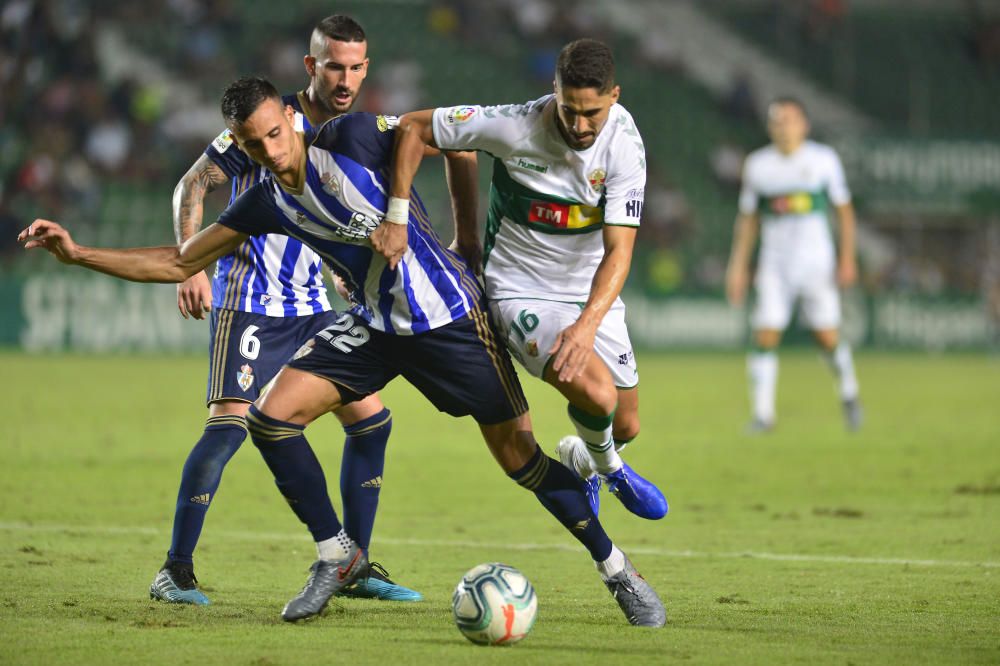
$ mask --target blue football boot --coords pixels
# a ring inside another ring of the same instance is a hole
[[[376,562],[370,562],[367,570],[351,585],[340,590],[336,596],[394,601],[413,602],[423,600],[423,595],[418,592],[397,584],[389,578],[387,570],[380,564]]]
[[[636,473],[625,461],[620,470],[604,475],[604,480],[610,492],[618,498],[628,511],[640,517],[652,520],[662,519],[668,513],[668,504],[662,492],[653,484]]]
[[[601,481],[600,477],[589,470],[589,476],[584,476],[576,465],[577,455],[584,460],[589,460],[590,456],[582,439],[576,436],[570,435],[562,438],[556,447],[556,451],[561,463],[576,475],[580,480],[582,488],[595,517],[599,515]],[[574,456],[577,451],[581,452]]]
[[[191,567],[172,563],[168,561],[157,574],[150,586],[149,591],[150,598],[173,603],[200,605],[209,605],[210,601],[197,587],[197,580]]]

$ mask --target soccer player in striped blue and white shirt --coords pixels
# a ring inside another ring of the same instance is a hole
[[[202,436],[190,452],[183,469],[176,500],[171,543],[167,558],[150,587],[152,597],[170,602],[204,604],[209,600],[197,587],[193,571],[193,557],[207,513],[219,487],[224,467],[246,438],[245,416],[250,404],[303,343],[335,320],[323,281],[321,259],[313,250],[287,235],[275,234],[252,237],[236,249],[218,260],[211,284],[203,271],[178,286],[178,307],[183,315],[202,319],[210,302],[210,363],[206,402],[210,412]],[[281,99],[295,111],[295,129],[302,132],[350,109],[365,78],[368,65],[366,36],[361,26],[348,16],[334,15],[321,20],[312,31],[308,55],[303,58],[310,85],[304,90]],[[347,531],[366,549],[369,543],[382,482],[385,449],[392,426],[391,416],[376,394],[336,411],[345,431],[341,485]],[[173,197],[176,240],[183,244],[201,228],[204,193],[232,181],[231,201],[268,175],[234,143],[228,128],[213,141],[180,182]],[[392,582],[377,563],[371,574],[343,594],[397,600],[419,600],[422,595]]]
[[[113,250],[78,246],[58,223],[38,219],[18,236],[27,248],[45,248],[62,261],[135,281],[181,281],[246,240],[250,234],[283,233],[298,238],[318,252],[344,282],[357,306],[308,342],[278,374],[271,389],[251,406],[247,417],[250,433],[293,511],[312,532],[319,557],[303,590],[284,607],[282,618],[293,621],[319,615],[331,596],[363,574],[367,560],[363,550],[344,530],[328,497],[323,472],[303,434],[305,426],[329,411],[372,394],[401,374],[440,410],[455,416],[473,415],[494,457],[512,480],[535,493],[541,504],[586,548],[600,569],[615,549],[592,509],[573,472],[544,454],[533,437],[527,404],[509,358],[486,313],[484,296],[472,268],[455,252],[444,247],[428,223],[425,211],[415,191],[406,199],[388,196],[387,170],[392,153],[395,119],[361,114],[342,116],[305,135],[293,132],[294,111],[282,105],[274,87],[261,79],[241,79],[228,87],[223,97],[222,112],[242,149],[275,176],[242,195],[221,217],[182,246]],[[477,188],[474,154],[447,153],[457,226],[475,215]],[[657,627],[665,624],[664,606],[650,586],[638,574],[629,580],[627,599],[617,599],[630,623]],[[406,242],[400,256],[385,257],[372,235],[388,225],[406,226]]]

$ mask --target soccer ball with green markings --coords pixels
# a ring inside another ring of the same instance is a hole
[[[510,645],[524,638],[534,624],[537,608],[537,598],[532,585],[522,573],[513,567],[499,563],[489,563],[476,566],[465,574],[456,587],[452,600],[452,607],[456,625],[466,638],[475,643],[485,645]]]

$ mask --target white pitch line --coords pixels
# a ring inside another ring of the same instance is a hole
[[[625,547],[628,553],[673,558],[704,559],[742,559],[790,562],[945,567],[1000,568],[1000,561],[974,561],[868,557],[832,555],[789,554],[752,551],[734,552],[710,552],[686,550],[674,550],[637,546]],[[429,547],[507,549],[529,551],[556,551],[579,552],[579,544],[511,543],[497,543],[456,540],[379,537],[373,540],[377,544]],[[35,524],[19,522],[0,522],[0,530],[16,532],[43,533],[76,533],[166,536],[168,532],[162,529],[143,527],[117,526],[80,526],[57,524]],[[308,541],[308,536],[301,533],[283,533],[239,531],[212,531],[213,535],[224,538],[244,540],[293,541]]]

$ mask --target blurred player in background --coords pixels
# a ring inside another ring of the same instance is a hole
[[[178,286],[178,306],[183,316],[201,319],[210,308],[210,366],[207,397],[209,416],[202,436],[189,455],[182,472],[175,512],[171,546],[166,561],[149,588],[151,597],[170,602],[208,604],[208,598],[197,588],[193,570],[193,556],[207,512],[219,486],[223,469],[247,436],[245,417],[250,405],[300,346],[337,319],[326,297],[320,256],[296,240],[282,234],[251,238],[232,253],[219,259],[211,286],[205,272],[199,272]],[[310,85],[303,91],[285,96],[282,101],[296,110],[295,129],[303,132],[351,109],[366,76],[368,65],[366,36],[361,26],[348,16],[334,15],[321,20],[312,32],[308,54],[303,58]],[[364,548],[368,548],[382,481],[384,455],[392,424],[390,413],[374,395],[336,411],[346,434],[342,465],[341,488],[347,532]],[[266,172],[241,151],[228,129],[215,139],[177,185],[174,196],[174,220],[177,242],[182,245],[202,228],[204,194],[232,180],[232,201],[263,178]],[[420,600],[421,594],[394,584],[377,562],[370,572],[344,594],[398,600]]]
[[[306,426],[326,413],[375,393],[401,374],[442,412],[475,418],[493,456],[512,480],[534,493],[541,504],[588,550],[605,584],[631,624],[662,628],[666,612],[658,596],[606,534],[573,473],[541,451],[533,436],[527,405],[516,375],[486,313],[484,294],[472,270],[457,254],[443,247],[416,192],[387,183],[397,118],[350,113],[304,135],[293,131],[293,111],[283,105],[272,85],[254,77],[232,83],[223,95],[222,112],[240,147],[274,175],[247,191],[212,224],[181,246],[114,250],[79,246],[57,223],[38,219],[18,236],[27,248],[45,248],[62,261],[136,281],[181,281],[243,243],[251,234],[284,233],[297,236],[318,252],[343,281],[356,306],[302,347],[276,377],[273,386],[249,408],[247,419],[252,438],[294,513],[307,525],[317,545],[318,558],[303,590],[286,605],[281,616],[291,622],[320,614],[332,595],[363,575],[367,560],[363,549],[342,527],[327,494],[323,471],[303,433]],[[456,228],[476,221],[477,189],[474,153],[448,152],[448,183],[455,205]],[[390,227],[405,227],[403,251],[390,252],[384,242]]]
[[[833,148],[807,139],[810,127],[804,105],[794,98],[778,98],[768,108],[768,131],[773,143],[750,154],[745,162],[737,217],[726,282],[727,298],[736,307],[745,301],[750,275],[750,259],[759,231],[761,244],[755,281],[756,301],[751,321],[755,347],[748,357],[752,410],[751,432],[767,432],[776,425],[775,397],[778,373],[777,347],[791,317],[795,303],[799,302],[802,319],[811,329],[837,378],[846,426],[853,431],[860,427],[862,419],[858,385],[849,344],[840,338],[841,309],[838,287],[847,288],[856,282],[855,215],[841,161]],[[827,215],[831,205],[839,222],[839,253],[835,251]]]
[[[484,251],[475,225],[460,230],[459,249],[472,265],[482,265],[491,311],[506,336],[508,349],[530,373],[552,385],[568,400],[568,414],[579,436],[563,438],[557,450],[563,463],[581,476],[596,514],[601,479],[631,512],[647,519],[661,519],[668,510],[663,493],[625,464],[617,451],[639,434],[638,375],[620,293],[628,275],[641,215],[646,175],[643,143],[630,114],[617,102],[620,94],[610,48],[597,40],[581,39],[565,46],[558,57],[553,93],[526,104],[487,106],[464,105],[405,114],[400,123],[405,137],[412,138],[406,154],[401,140],[393,170],[393,187],[409,188],[425,145],[447,150],[481,150],[495,156]]]

